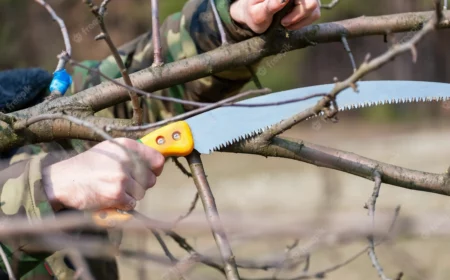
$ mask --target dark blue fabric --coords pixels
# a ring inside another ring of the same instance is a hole
[[[52,78],[52,74],[40,68],[28,68],[24,69],[17,69],[2,71],[0,71],[0,111],[6,113],[21,109],[34,102],[45,94],[46,90],[51,82]]]

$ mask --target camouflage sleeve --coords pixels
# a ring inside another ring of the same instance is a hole
[[[217,24],[215,20],[213,10],[209,0],[190,0],[184,6],[181,12],[173,14],[166,19],[160,29],[164,62],[168,63],[194,56],[215,49],[221,45],[221,39]],[[230,70],[190,82],[159,91],[158,94],[197,101],[214,102],[236,93],[249,81],[251,75],[246,67]],[[149,32],[144,34],[120,48],[122,58],[130,73],[138,71],[151,66],[153,62],[153,53],[152,34]],[[231,18],[229,12],[232,0],[214,0],[225,30],[228,42],[238,42],[249,38],[255,35],[252,31],[237,25]],[[190,109],[177,104],[145,100],[143,105],[149,115],[145,116],[146,122],[152,122],[156,120],[167,118]],[[74,92],[96,85],[105,80],[97,75],[88,75],[87,71],[76,66],[74,76]],[[97,68],[111,78],[120,78],[120,73],[112,55],[101,61],[85,61],[84,65]],[[120,105],[109,109],[110,114],[105,116],[114,116],[122,118],[130,118],[130,109]]]
[[[9,218],[25,217],[30,221],[47,217],[51,217],[55,215],[43,188],[42,171],[44,167],[59,159],[54,158],[47,153],[42,151],[39,146],[31,145],[19,149],[11,158],[0,160],[0,217],[4,222]],[[25,239],[21,238],[15,240],[2,238],[0,245],[7,255],[9,262],[21,276],[38,266],[42,265],[44,261],[50,254],[44,253],[31,253],[27,252]],[[6,272],[4,263],[0,260],[0,271]]]

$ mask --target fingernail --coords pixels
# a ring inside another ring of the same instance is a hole
[[[287,21],[281,21],[281,25],[285,27],[289,24],[288,23]]]

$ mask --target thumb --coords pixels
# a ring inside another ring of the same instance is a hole
[[[131,196],[125,193],[124,194],[116,203],[113,207],[120,209],[120,210],[129,211],[133,210],[136,206],[136,199],[135,199]]]
[[[290,0],[268,0],[266,1],[265,2],[266,6],[265,7],[265,12],[267,16],[272,16],[276,13],[283,9],[289,1]]]

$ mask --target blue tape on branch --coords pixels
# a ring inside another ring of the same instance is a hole
[[[71,76],[67,73],[65,69],[61,69],[61,70],[56,71],[53,76],[53,79],[49,87],[50,92],[59,91],[63,96],[71,84],[72,80]]]

